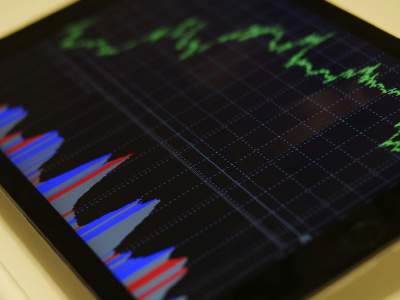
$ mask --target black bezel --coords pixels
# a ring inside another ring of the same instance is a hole
[[[225,293],[222,299],[298,299],[314,291],[355,265],[400,235],[400,187],[394,187],[391,191],[375,199],[317,238],[312,243],[299,249],[279,262],[257,273],[247,280],[239,287]],[[4,154],[0,152],[0,183],[13,199],[14,203],[45,239],[86,284],[102,299],[133,299],[129,294],[80,238],[76,234],[43,197],[8,159]],[[0,41],[0,60],[59,29],[68,23],[108,3],[115,2],[111,0],[82,0]],[[296,0],[297,2],[385,52],[400,59],[400,40],[348,13],[322,0]],[[330,255],[338,266],[334,267],[325,260]]]

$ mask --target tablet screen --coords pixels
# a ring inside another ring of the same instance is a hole
[[[80,236],[131,294],[140,300],[183,299],[212,299],[261,268],[276,262],[303,245],[310,243],[324,231],[399,181],[400,75],[399,61],[292,1],[255,0],[251,1],[170,0],[117,1],[0,62],[0,148]]]

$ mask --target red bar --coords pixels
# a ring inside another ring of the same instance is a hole
[[[106,263],[105,264],[109,262],[115,258],[116,258],[122,254],[119,253],[117,253],[115,254],[109,258],[102,262]]]
[[[78,186],[84,183],[93,178],[104,171],[118,163],[126,159],[132,155],[131,153],[130,155],[120,158],[109,163],[108,163],[96,171],[88,175],[70,186],[64,189],[47,199],[50,202],[65,194],[73,189]]]
[[[188,268],[187,267],[183,267],[183,268],[179,270],[175,273],[165,279],[147,291],[138,296],[137,295],[138,300],[141,300],[149,296],[156,291],[161,288],[168,284],[177,278],[181,275],[187,273]]]
[[[128,289],[129,292],[133,292],[156,277],[160,275],[160,274],[173,267],[177,264],[181,262],[186,259],[184,256],[183,258],[177,259],[171,259],[164,263],[158,267],[129,285],[127,289]]]
[[[61,216],[64,218],[69,215],[75,212],[76,211],[72,210],[71,211]]]
[[[43,135],[39,135],[39,136],[28,139],[20,143],[6,151],[5,150],[5,154],[9,155],[18,150],[31,143],[44,136],[44,133]]]
[[[84,226],[80,226],[76,228],[75,231],[76,231],[82,228]]]
[[[5,137],[1,139],[0,140],[0,144],[4,143],[18,136],[22,135],[22,132],[19,132],[12,134]]]

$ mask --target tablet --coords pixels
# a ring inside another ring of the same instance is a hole
[[[308,295],[397,237],[400,232],[399,174],[400,131],[399,40],[321,0],[286,0],[224,1],[139,0],[98,1],[84,0],[0,42],[0,183],[28,219],[99,298],[151,300],[171,299],[298,299]]]

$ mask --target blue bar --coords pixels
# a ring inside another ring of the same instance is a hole
[[[131,252],[127,252],[120,255],[116,258],[115,258],[109,262],[105,264],[107,265],[106,266],[110,268],[111,267],[115,264],[122,260],[123,260],[128,257],[132,254],[134,253],[130,251]]]
[[[176,248],[172,247],[167,249],[153,254],[147,257],[130,258],[124,263],[111,270],[112,272],[121,282],[147,265],[154,261],[158,259],[169,252],[171,252]]]
[[[78,221],[77,220],[75,217],[74,219],[73,219],[67,223],[70,225]]]
[[[53,131],[30,143],[26,145],[20,149],[9,155],[10,160],[11,159],[23,153],[29,149],[34,147],[46,140],[51,139],[58,136],[58,132],[54,131]]]
[[[58,137],[58,138],[53,139],[41,145],[25,154],[20,157],[13,160],[14,159],[10,159],[17,165],[23,163],[31,158],[35,155],[41,152],[44,152],[45,150],[58,142],[63,141],[63,138]]]
[[[87,169],[101,161],[110,157],[111,155],[112,154],[108,154],[95,160],[78,167],[78,168],[72,170],[59,176],[49,180],[37,186],[37,189],[43,194],[44,194],[49,191],[67,181]]]
[[[24,111],[24,110],[20,105],[19,107],[7,108],[6,109],[1,111],[0,113],[0,117],[3,119],[4,119],[9,116],[16,112],[21,111],[21,110]]]
[[[2,148],[3,151],[6,151],[11,148],[20,143],[24,141],[25,140],[21,137],[17,139],[12,143],[7,146]]]
[[[139,200],[134,201],[115,211],[109,213],[84,226],[84,227],[78,230],[77,233],[78,235],[82,235],[88,231],[92,229],[100,224],[104,222],[113,216],[124,210],[128,207],[140,201],[142,199],[137,199]]]
[[[133,214],[149,205],[150,204],[156,200],[152,200],[144,204],[139,203],[126,211],[117,216],[98,228],[97,228],[83,237],[82,237],[85,242],[87,242],[91,239],[99,235],[110,228],[122,221]]]
[[[36,169],[30,173],[24,176],[28,177],[27,178],[34,174],[35,173],[39,171],[39,169]]]
[[[12,122],[22,118],[26,116],[27,114],[28,113],[21,108],[17,107],[15,108],[9,109],[4,112],[6,113],[2,113],[1,118],[4,120],[0,120],[0,127],[2,127]]]
[[[40,163],[46,160],[47,159],[48,159],[58,153],[59,152],[55,151],[53,152],[49,155],[42,159],[38,161],[34,162],[27,167],[20,171],[24,172],[28,169],[35,165]],[[29,173],[31,174],[26,175],[26,177],[29,177],[33,172]]]
[[[101,260],[104,260],[102,261],[106,260],[111,257],[115,254],[115,251],[113,250],[109,252],[101,257]]]
[[[24,169],[28,168],[37,162],[41,161],[46,155],[46,157],[52,153],[56,153],[57,151],[57,143],[63,143],[63,141],[60,137],[60,139],[57,139],[57,141],[51,145],[50,145],[45,149],[41,151],[37,154],[35,154],[28,158],[18,164],[19,167]],[[12,159],[14,161],[18,159],[20,157]]]

